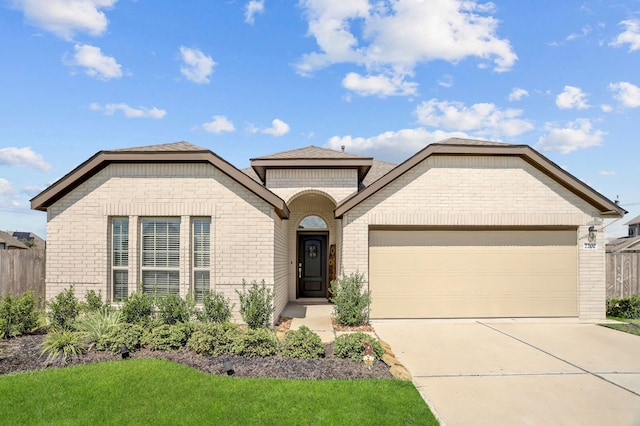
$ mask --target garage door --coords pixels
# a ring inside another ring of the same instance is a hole
[[[463,318],[486,317],[577,317],[577,230],[489,230],[485,231],[401,230],[370,230],[369,276],[372,299],[371,318]]]

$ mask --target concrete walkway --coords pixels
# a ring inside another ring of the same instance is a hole
[[[332,325],[331,318],[333,311],[333,305],[326,301],[298,299],[297,301],[290,301],[280,315],[284,317],[293,317],[290,330],[296,330],[302,326],[306,326],[320,336],[323,343],[330,343],[334,341],[336,336]]]
[[[417,320],[373,321],[377,335],[391,345],[397,357],[412,373],[414,383],[443,425],[640,425],[640,337],[594,325],[575,322],[530,322],[484,320],[460,322]]]

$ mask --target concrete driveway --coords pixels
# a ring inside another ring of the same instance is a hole
[[[373,322],[377,335],[390,344],[396,356],[412,374],[414,383],[443,425],[640,425],[640,337],[594,325],[568,321],[471,320],[467,321],[390,320]]]

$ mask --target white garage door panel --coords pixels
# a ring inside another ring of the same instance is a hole
[[[435,318],[577,316],[577,255],[575,231],[376,231],[370,232],[370,287],[372,294],[372,318]]]

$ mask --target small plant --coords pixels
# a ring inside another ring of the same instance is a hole
[[[251,357],[261,357],[273,355],[277,354],[279,342],[275,334],[270,330],[266,328],[258,328],[256,329],[249,329],[245,332],[240,334],[233,342],[231,350],[233,354]]]
[[[86,352],[86,346],[80,334],[66,329],[58,329],[47,334],[42,344],[42,355],[46,354],[48,360],[53,360],[57,358],[62,358],[66,360],[67,358],[80,356]]]
[[[336,338],[333,349],[335,355],[341,358],[349,358],[356,361],[362,361],[365,349],[365,342],[370,342],[374,352],[375,359],[381,359],[384,354],[384,350],[377,339],[365,333],[359,332],[354,333],[350,333],[339,336]]]
[[[243,292],[236,290],[240,300],[240,314],[250,329],[256,329],[262,327],[268,327],[271,320],[271,316],[275,309],[272,302],[274,297],[272,290],[266,287],[264,280],[262,280],[260,287],[255,279],[247,291],[246,287],[246,283],[243,279]]]
[[[75,324],[75,328],[88,346],[90,348],[102,339],[116,326],[121,323],[121,312],[112,310],[104,307],[101,310],[90,312],[78,319]]]
[[[164,324],[154,328],[145,336],[145,341],[152,350],[156,350],[167,351],[179,349],[185,346],[190,337],[194,327],[190,324],[180,323],[172,325]]]
[[[152,299],[148,294],[140,292],[136,292],[125,298],[121,310],[124,323],[125,322],[133,324],[148,324],[152,317],[154,306]]]
[[[103,303],[102,299],[101,290],[96,294],[95,290],[89,290],[85,295],[85,302],[82,302],[82,307],[84,311],[91,312],[96,312],[101,310],[109,306],[108,302]]]
[[[130,351],[134,351],[141,347],[142,341],[144,334],[144,328],[138,324],[120,323],[109,330],[96,344],[96,349],[106,351],[110,351],[115,354],[120,353],[122,346],[125,344]]]
[[[636,319],[640,318],[640,295],[636,294],[629,297],[623,298],[611,298],[607,299],[607,308],[606,315],[620,318],[631,319]]]
[[[231,348],[236,339],[240,335],[236,325],[232,323],[227,322],[225,323],[201,323],[197,325],[186,346],[200,355],[209,356],[217,356],[231,352]]]
[[[205,322],[213,322],[222,323],[230,321],[232,314],[232,309],[234,305],[230,305],[230,300],[224,297],[224,293],[215,292],[208,292],[204,293],[202,301],[203,307],[197,314],[199,320]]]
[[[281,355],[287,357],[309,359],[314,359],[324,357],[325,353],[324,345],[318,335],[305,326],[301,326],[298,330],[291,330],[286,333],[280,349]]]
[[[332,281],[330,289],[332,296],[331,300],[334,304],[334,313],[337,322],[347,326],[356,326],[368,323],[370,303],[370,291],[364,290],[365,284],[364,275],[360,273],[351,273],[348,277],[343,277],[337,281]]]
[[[192,299],[188,300],[183,299],[177,294],[169,293],[159,298],[157,302],[158,310],[158,316],[162,323],[170,325],[178,323],[184,323],[189,322],[194,311],[194,303]]]
[[[19,335],[28,333],[39,326],[39,312],[36,307],[36,301],[32,291],[29,291],[15,298],[7,294],[4,298],[0,297],[0,338],[14,337]]]
[[[75,297],[73,284],[69,288],[64,290],[48,302],[48,306],[49,310],[47,316],[51,325],[55,329],[59,329],[72,330],[74,322],[80,311],[80,303],[76,297]]]

